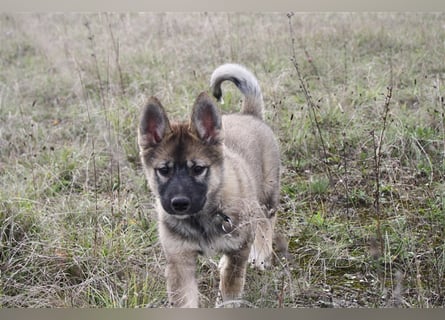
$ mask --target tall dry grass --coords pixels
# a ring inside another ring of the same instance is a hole
[[[163,256],[158,243],[151,195],[141,171],[135,135],[140,106],[149,95],[157,95],[172,115],[186,120],[197,93],[208,89],[209,75],[221,62],[240,62],[257,74],[267,106],[266,117],[279,138],[282,152],[283,178],[279,230],[289,238],[290,257],[262,274],[249,269],[245,296],[246,306],[263,307],[435,307],[444,306],[445,245],[444,240],[445,112],[444,95],[445,63],[443,56],[445,38],[443,13],[351,13],[293,14],[281,13],[148,13],[102,14],[1,14],[0,25],[0,307],[161,307],[166,305]],[[203,306],[214,306],[218,282],[217,257],[199,259],[199,280]],[[223,113],[238,109],[241,96],[232,86],[225,86]],[[392,89],[389,102],[387,87]]]

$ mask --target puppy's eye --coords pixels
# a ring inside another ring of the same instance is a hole
[[[159,168],[156,169],[159,174],[164,177],[167,177],[168,176],[170,172],[170,168],[166,166]]]
[[[197,165],[192,167],[192,173],[194,176],[198,176],[202,174],[206,171],[207,168],[203,166],[202,166]]]

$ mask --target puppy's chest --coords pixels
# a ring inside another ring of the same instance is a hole
[[[233,234],[225,234],[214,238],[209,241],[200,241],[199,245],[200,249],[200,254],[207,256],[212,256],[219,253],[225,253],[229,252],[238,251],[246,245],[244,240],[238,236],[234,236]]]
[[[219,253],[228,252],[238,250],[244,246],[246,242],[246,230],[239,225],[237,221],[234,221],[229,217],[221,213],[218,213],[210,217],[192,217],[188,219],[180,221],[174,226],[170,226],[170,230],[185,241],[193,243],[201,254],[209,256]]]

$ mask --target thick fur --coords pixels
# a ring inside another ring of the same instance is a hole
[[[197,97],[189,123],[170,123],[162,104],[154,97],[150,98],[142,111],[138,136],[141,158],[148,183],[157,200],[160,239],[167,261],[166,276],[169,301],[172,306],[187,307],[199,307],[199,294],[195,275],[197,255],[201,254],[210,255],[216,253],[224,254],[220,262],[220,290],[223,301],[240,299],[244,287],[246,268],[249,262],[262,270],[270,261],[276,208],[279,200],[280,179],[279,175],[280,161],[278,144],[271,130],[263,121],[263,101],[260,88],[255,77],[241,65],[225,64],[216,69],[211,76],[211,91],[218,100],[222,96],[221,83],[226,80],[233,82],[244,95],[245,99],[240,113],[221,116],[213,100],[204,92]]]

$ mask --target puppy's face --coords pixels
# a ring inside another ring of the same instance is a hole
[[[183,217],[193,215],[203,210],[215,191],[219,187],[222,162],[222,142],[219,137],[221,124],[219,114],[212,102],[206,95],[201,94],[195,103],[190,124],[170,124],[163,108],[157,99],[152,98],[143,110],[139,132],[139,142],[143,164],[151,188],[159,197],[162,207],[168,214]]]
[[[166,143],[160,151],[157,158],[153,163],[153,171],[155,183],[162,206],[165,211],[172,215],[192,215],[201,211],[206,203],[208,193],[211,182],[211,177],[215,169],[217,156],[212,154],[216,150],[209,150],[187,130],[185,126],[180,126],[173,129],[174,133],[166,139]]]

